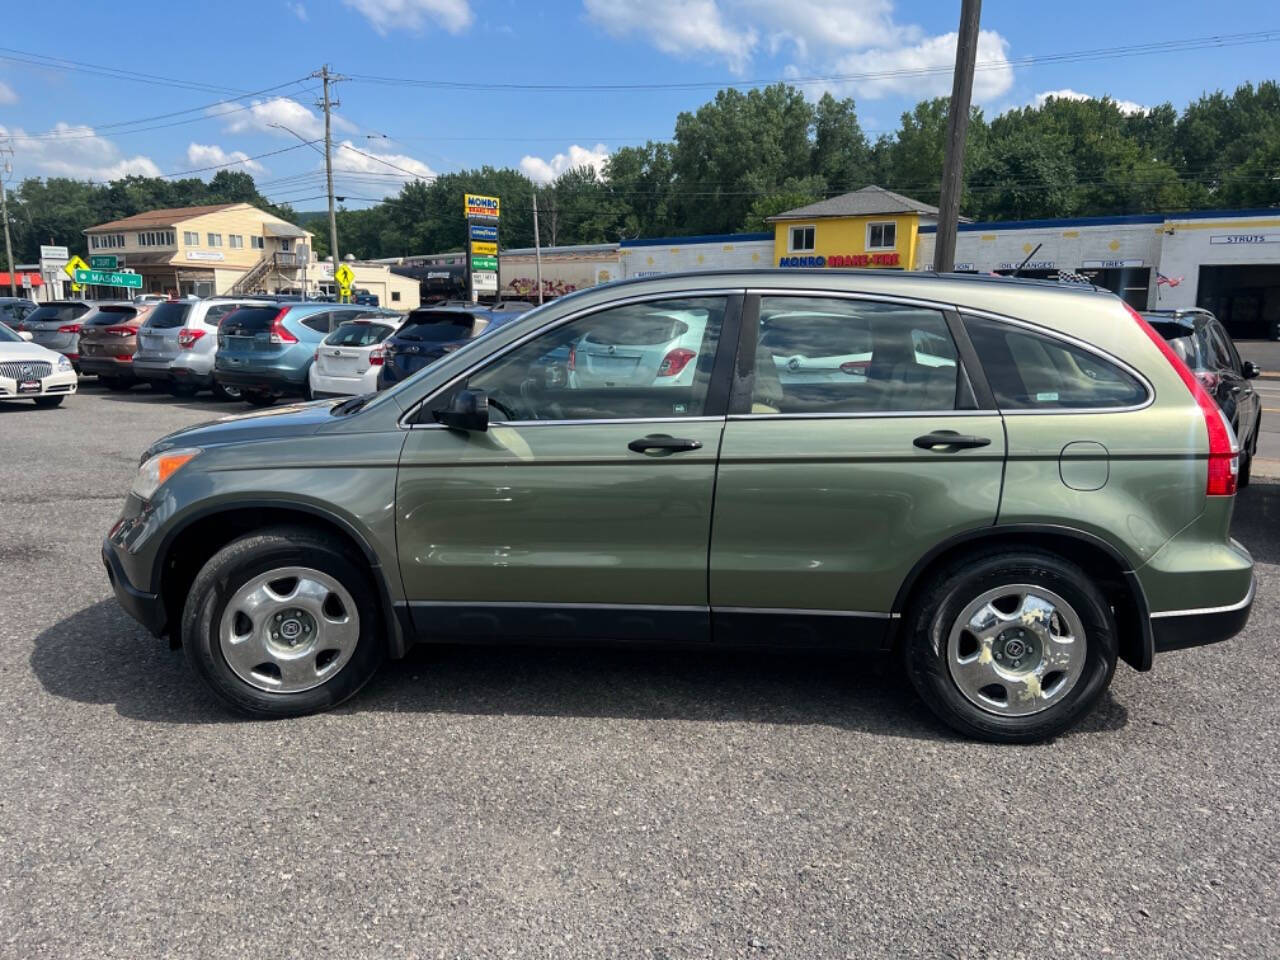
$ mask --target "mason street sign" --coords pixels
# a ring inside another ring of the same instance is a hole
[[[94,270],[76,269],[74,273],[75,282],[79,284],[100,285],[139,289],[143,286],[141,275],[137,274]]]

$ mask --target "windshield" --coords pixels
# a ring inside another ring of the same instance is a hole
[[[23,338],[4,324],[0,322],[0,342],[24,342]]]
[[[88,326],[104,326],[128,322],[136,316],[138,311],[132,307],[124,307],[109,306],[101,307],[91,316],[84,321]]]
[[[39,307],[25,318],[27,323],[50,322],[58,322],[65,323],[78,318],[90,310],[86,304],[50,304]]]
[[[373,345],[381,342],[392,332],[393,328],[386,324],[362,321],[344,323],[324,340],[325,344],[331,346],[361,347]]]
[[[144,325],[150,329],[169,329],[183,326],[191,310],[191,302],[160,302],[152,311]]]

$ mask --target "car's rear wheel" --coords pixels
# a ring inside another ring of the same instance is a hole
[[[909,615],[903,650],[908,674],[923,699],[944,722],[965,735],[996,742],[1033,742],[1057,735],[1077,723],[1095,704],[1112,680],[1117,656],[1116,628],[1110,607],[1102,593],[1078,566],[1052,553],[1030,550],[973,554],[936,575],[919,596]]]
[[[221,400],[228,400],[235,401],[243,399],[243,395],[240,387],[225,385],[215,381],[213,385],[212,390],[214,397]]]
[[[297,716],[333,707],[356,693],[372,677],[384,654],[380,606],[366,564],[338,541],[304,528],[275,528],[237,539],[216,553],[203,567],[189,591],[182,618],[182,641],[189,663],[220,699],[243,712],[265,717]]]
[[[46,408],[51,408],[59,406],[62,402],[64,398],[63,396],[42,396],[34,398],[34,402],[37,407]]]
[[[265,407],[273,405],[277,399],[274,395],[258,391],[244,390],[241,393],[241,399],[254,406]]]

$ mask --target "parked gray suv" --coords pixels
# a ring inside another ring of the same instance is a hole
[[[217,298],[198,300],[171,300],[157,304],[139,331],[138,350],[134,357],[134,372],[137,377],[168,388],[177,395],[190,396],[206,388],[222,399],[240,399],[240,390],[236,387],[215,383],[213,373],[218,341],[218,326],[222,319],[242,306],[265,305],[268,301],[249,298]]]

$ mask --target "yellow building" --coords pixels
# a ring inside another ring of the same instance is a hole
[[[303,272],[311,259],[310,234],[298,226],[243,202],[153,210],[84,230],[89,255],[116,255],[119,268],[143,275],[143,293],[212,295],[256,291],[272,292],[300,288]],[[103,289],[104,296],[124,296],[124,288]]]
[[[768,219],[774,230],[774,263],[781,267],[916,269],[920,226],[936,226],[939,209],[877,186],[868,187],[781,213]]]

